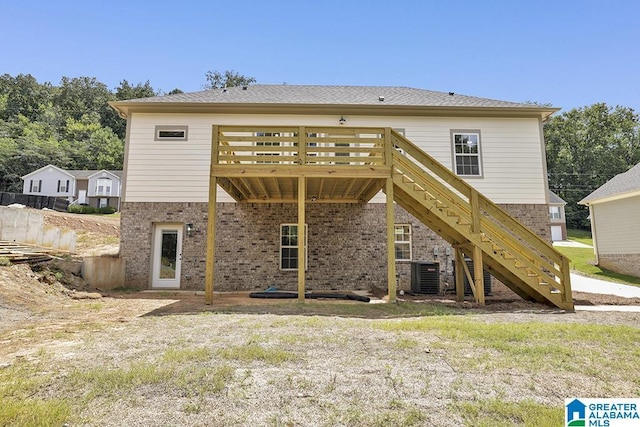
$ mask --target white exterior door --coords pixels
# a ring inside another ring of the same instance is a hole
[[[182,232],[183,228],[181,224],[159,224],[155,226],[155,231],[153,251],[153,257],[152,288],[161,288],[176,289],[180,288],[182,245]]]
[[[551,226],[551,233],[552,241],[559,241],[563,240],[562,237],[562,227],[560,226]]]
[[[85,190],[79,190],[78,197],[78,203],[81,204],[85,204],[86,202],[86,195],[87,191]]]

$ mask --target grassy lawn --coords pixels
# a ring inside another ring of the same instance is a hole
[[[617,273],[594,265],[595,259],[593,248],[587,248],[565,247],[559,246],[555,248],[570,259],[570,265],[571,269],[588,276],[620,283],[637,286],[640,286],[640,278]],[[593,242],[589,231],[569,229],[567,233],[570,240],[593,246]]]
[[[139,318],[134,321],[68,331],[52,346],[52,341],[42,334],[26,345],[33,349],[28,357],[19,358],[0,369],[0,426],[124,425],[187,425],[344,426],[367,427],[445,425],[506,427],[516,425],[543,427],[563,424],[564,397],[577,395],[631,397],[640,391],[640,374],[636,368],[639,352],[640,328],[627,324],[601,324],[597,319],[549,318],[544,315],[515,316],[503,319],[480,313],[437,314],[437,310],[428,310],[432,315],[411,318],[373,319],[330,315],[333,308],[342,313],[342,304],[326,304],[324,316],[220,314],[210,313]]]

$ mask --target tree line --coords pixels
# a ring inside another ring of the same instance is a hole
[[[590,106],[573,109],[553,116],[544,125],[549,188],[567,202],[565,209],[567,226],[571,228],[589,229],[588,208],[577,203],[616,175],[625,172],[640,162],[640,117],[632,108],[619,106],[611,107],[604,103],[597,103]]]
[[[48,82],[40,83],[30,74],[13,76],[6,74],[0,76],[0,191],[22,193],[21,177],[50,163],[67,170],[119,170],[123,169],[124,142],[126,123],[107,102],[156,96],[163,94],[151,86],[149,82],[132,84],[124,80],[113,90],[93,77],[62,77],[58,86]],[[243,76],[232,69],[224,72],[207,71],[203,88],[213,88],[253,84],[256,78]],[[167,94],[181,93],[181,89],[174,89]]]
[[[126,122],[108,105],[109,101],[148,97],[163,94],[151,86],[149,82],[133,84],[124,79],[113,91],[93,77],[63,77],[58,85],[40,83],[31,75],[5,75],[0,76],[0,191],[22,192],[21,176],[51,163],[65,169],[102,169],[121,170],[123,164],[124,142]],[[576,203],[617,174],[624,172],[640,162],[640,118],[631,108],[598,103],[555,115],[544,124],[549,188],[567,202],[566,217],[569,228],[589,228],[588,210]],[[216,88],[253,84],[257,79],[242,75],[231,69],[223,72],[207,71],[203,88]],[[178,88],[168,93],[181,93]]]

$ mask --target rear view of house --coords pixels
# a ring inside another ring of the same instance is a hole
[[[558,109],[402,87],[255,85],[110,103],[127,121],[121,226],[121,255],[126,261],[126,285],[144,288],[205,289],[207,302],[213,298],[213,288],[223,291],[263,289],[274,285],[281,289],[297,289],[302,299],[306,290],[384,287],[394,299],[396,288],[411,289],[411,265],[427,262],[436,265],[438,290],[454,282],[453,266],[457,261],[456,281],[470,278],[476,300],[484,300],[483,269],[525,298],[572,308],[567,261],[550,246],[549,206],[542,123]]]

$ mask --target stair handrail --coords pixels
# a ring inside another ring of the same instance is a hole
[[[526,252],[518,248],[523,244],[513,236],[510,230],[502,228],[500,224],[487,218],[483,215],[479,220],[478,229],[495,244],[517,257],[521,263],[535,271],[542,280],[548,283],[558,283],[558,278],[563,274],[557,265],[526,247]],[[454,209],[457,215],[471,226],[472,218],[472,208],[463,197],[443,186],[441,182],[431,175],[427,173],[408,157],[398,153],[394,157],[394,167],[400,171],[402,175],[406,177],[433,197]]]
[[[565,287],[568,274],[563,272],[564,266],[568,264],[565,256],[558,251],[548,242],[543,239],[510,215],[465,181],[456,175],[450,170],[398,132],[391,129],[391,142],[393,146],[402,150],[445,183],[449,185],[465,197],[471,202],[472,197],[476,197],[480,208],[499,223],[503,225],[518,237],[522,239],[552,261],[557,264],[563,273],[559,280]],[[480,213],[472,212],[472,216]]]

